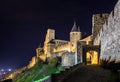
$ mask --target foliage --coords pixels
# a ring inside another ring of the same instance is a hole
[[[56,57],[52,58],[49,62],[49,66],[52,67],[56,67],[58,62],[58,58]]]
[[[56,57],[54,58],[52,58],[49,63],[50,64],[45,64],[43,61],[39,60],[38,61],[35,66],[23,72],[16,78],[15,82],[32,82],[30,81],[34,82],[38,81],[41,82],[41,80],[45,80],[46,78],[47,77],[54,73],[60,73],[60,69],[61,70],[63,69],[60,67],[56,67],[56,66],[58,62],[58,58]]]
[[[44,64],[42,64],[44,63],[40,60],[39,59],[35,66],[29,69],[28,69],[20,74],[15,80],[15,82],[28,82],[32,81],[32,80],[36,73],[37,74],[38,73],[41,68],[42,68]]]
[[[101,67],[105,68],[105,69],[118,70],[120,69],[120,63],[115,63],[115,61],[103,60],[101,60],[100,63]]]

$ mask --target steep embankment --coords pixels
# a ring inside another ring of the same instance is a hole
[[[62,71],[62,67],[58,65],[57,64],[57,58],[53,58],[48,64],[46,64],[43,62],[42,61],[38,61],[35,66],[29,69],[23,71],[12,81],[17,82],[42,82],[48,78],[50,77],[50,75],[54,73],[55,74],[60,72],[61,69]]]
[[[75,71],[71,72],[71,74],[66,77],[65,78],[62,82],[117,82],[117,77],[116,73],[109,71],[111,70],[104,69],[99,66],[92,65],[86,66],[82,65],[84,66],[81,66],[77,69]],[[56,82],[58,82],[57,80]]]

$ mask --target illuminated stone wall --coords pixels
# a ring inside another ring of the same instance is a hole
[[[70,42],[68,42],[68,43],[54,48],[54,52],[58,52],[65,51],[65,50],[70,51]]]
[[[69,41],[57,39],[54,39],[53,42],[55,43],[55,47],[61,46],[65,44],[68,44],[69,42]]]
[[[94,14],[92,18],[92,28],[93,40],[94,40],[97,35],[102,27],[103,27],[103,25],[108,18],[109,14],[105,13],[103,14]]]
[[[86,41],[81,41],[81,40],[77,42],[77,59],[79,63],[82,63],[83,62],[82,57],[83,59],[83,54],[81,53],[83,53],[82,49],[83,51],[83,46],[87,45],[86,44]]]
[[[32,58],[30,62],[29,61],[28,69],[33,67],[36,63],[37,61],[36,56],[35,56],[33,57]]]
[[[89,36],[79,41],[85,41],[86,43],[86,45],[90,45],[93,38],[92,35]]]
[[[76,43],[77,45],[77,41],[81,40],[82,34],[81,32],[70,32],[70,51],[72,52],[76,52],[76,45],[77,47]]]
[[[45,39],[44,46],[44,53],[47,54],[47,58],[48,57],[52,56],[50,54],[51,49],[51,45],[48,43],[53,39],[55,39],[55,30],[53,29],[48,29],[47,32]]]
[[[67,52],[63,54],[62,59],[62,66],[71,66],[75,65],[75,53],[74,53]]]
[[[117,4],[116,4],[114,9],[110,14],[108,18],[108,19],[103,26],[103,27],[100,31],[96,38],[97,38],[94,42],[95,45],[97,42],[100,42],[101,46],[101,50],[100,59],[114,61],[115,59],[115,62],[120,62],[120,0],[119,0]]]

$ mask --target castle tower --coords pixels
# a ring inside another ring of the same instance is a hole
[[[107,21],[109,14],[94,14],[92,18],[92,29],[93,41],[97,35],[98,34],[100,30],[103,26],[104,23],[107,22]]]
[[[50,43],[50,40],[51,42],[54,38],[55,40],[55,30],[53,29],[48,29],[47,31],[46,38],[44,44],[44,51],[47,56],[47,57],[51,57],[51,47],[52,47]]]
[[[48,29],[47,32],[45,42],[46,43],[50,42],[52,39],[55,39],[55,30],[53,29]]]
[[[82,35],[80,31],[80,30],[79,26],[78,28],[75,21],[72,28],[72,29],[70,33],[70,51],[72,52],[76,52],[77,41],[81,39]]]

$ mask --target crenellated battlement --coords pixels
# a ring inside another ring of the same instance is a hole
[[[100,30],[103,26],[106,21],[107,21],[109,14],[105,13],[106,14],[94,14],[92,18],[92,28],[93,40],[94,40],[96,36],[99,32]]]
[[[105,14],[94,14],[93,17],[99,19],[107,19],[109,15],[108,13],[103,13]]]

